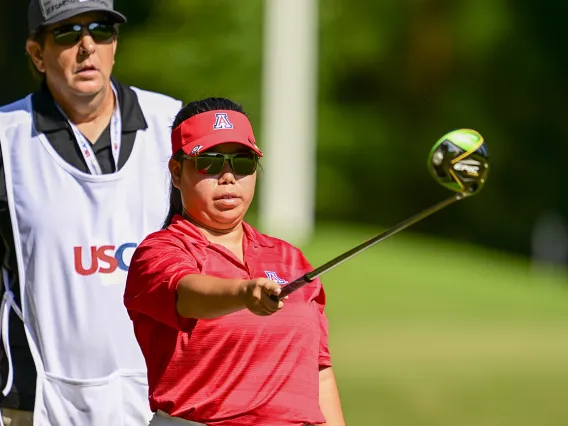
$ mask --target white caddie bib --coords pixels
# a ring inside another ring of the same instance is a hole
[[[131,256],[137,246],[147,234],[159,230],[167,213],[169,198],[170,129],[176,113],[182,106],[181,102],[162,95],[135,89],[149,128],[138,132],[132,153],[123,168],[114,174],[95,175],[83,173],[63,160],[43,135],[33,131],[31,95],[0,110],[0,139],[17,256],[22,305],[21,314],[38,373],[37,391],[33,426],[75,425],[80,426],[126,426],[147,425],[151,418],[149,404],[145,362],[133,332],[133,328],[123,303],[125,280]],[[7,313],[13,305],[13,294],[7,290],[1,312],[3,337],[7,338]]]

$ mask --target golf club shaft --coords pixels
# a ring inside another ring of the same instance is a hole
[[[281,299],[312,281],[323,274],[331,270],[367,249],[397,233],[417,222],[450,205],[466,197],[467,193],[458,193],[406,219],[380,234],[331,260],[325,264],[282,287],[282,289],[278,299]]]

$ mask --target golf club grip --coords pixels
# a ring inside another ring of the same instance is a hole
[[[308,274],[305,275],[283,286],[280,295],[276,296],[275,294],[270,296],[273,300],[278,301],[280,300],[294,291],[302,287],[306,284],[310,283],[312,280],[309,279]]]

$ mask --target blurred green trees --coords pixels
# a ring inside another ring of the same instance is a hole
[[[375,223],[387,227],[447,195],[428,175],[425,162],[431,145],[446,132],[461,127],[475,128],[486,137],[493,165],[485,191],[416,225],[417,230],[529,254],[531,226],[543,210],[556,209],[568,218],[568,201],[561,185],[564,180],[564,159],[568,155],[565,100],[568,89],[568,57],[563,51],[563,20],[568,4],[560,1],[546,2],[491,0],[365,1],[329,0],[320,2],[320,27],[317,214],[319,218]],[[227,96],[245,104],[260,136],[263,21],[262,0],[200,2],[181,0],[127,2],[117,0],[115,5],[131,19],[121,30],[116,74],[122,81],[151,90],[160,91],[187,101],[206,96]],[[26,94],[33,86],[22,50],[26,32],[26,9],[21,2],[3,2],[0,11],[0,68],[3,78],[0,103],[6,103]]]

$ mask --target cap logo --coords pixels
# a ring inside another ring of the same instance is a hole
[[[66,10],[70,10],[75,8],[78,6],[73,6],[74,3],[83,3],[89,1],[98,4],[104,8],[111,10],[113,7],[113,2],[110,0],[45,0],[39,2],[43,10],[44,17],[48,19],[62,11]]]
[[[215,130],[233,129],[234,127],[232,123],[229,120],[227,113],[217,113],[216,116],[216,121],[214,127]]]
[[[199,154],[199,153],[203,147],[202,145],[196,145],[191,151],[189,155],[191,156],[195,156]]]

